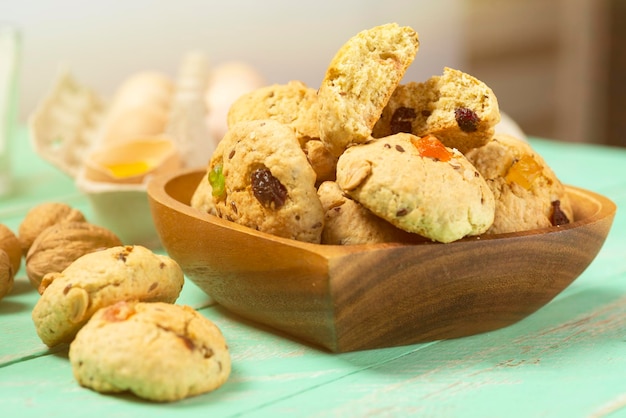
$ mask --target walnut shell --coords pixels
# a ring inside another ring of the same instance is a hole
[[[18,237],[6,225],[0,224],[0,250],[4,250],[9,257],[13,276],[18,272],[21,264],[22,254],[22,249]]]
[[[64,222],[51,226],[40,233],[31,246],[26,257],[26,272],[31,283],[35,288],[39,289],[43,277],[48,273],[61,272],[74,261],[85,254],[108,248],[122,245],[121,240],[112,232],[105,228],[85,222]]]
[[[0,249],[0,299],[7,295],[11,290],[13,286],[14,280],[14,273],[12,268],[11,261],[9,256],[4,250]]]
[[[49,227],[64,222],[86,222],[84,215],[78,210],[73,208],[66,204],[57,202],[48,202],[37,205],[28,211],[18,229],[18,236],[24,256],[28,253],[30,247],[40,233]]]

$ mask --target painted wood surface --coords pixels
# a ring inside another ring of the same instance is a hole
[[[337,417],[403,417],[407,416],[446,417],[561,417],[607,417],[626,416],[626,239],[626,217],[620,208],[626,204],[626,150],[532,139],[533,144],[565,183],[593,190],[612,199],[619,206],[612,230],[597,258],[578,279],[550,303],[519,323],[496,331],[464,338],[382,349],[333,354],[237,316],[214,304],[208,297],[188,281],[178,302],[192,305],[221,328],[231,348],[234,369],[228,382],[215,392],[170,404],[151,404],[127,395],[102,395],[78,386],[73,377],[65,345],[49,351],[37,337],[29,314],[39,295],[30,287],[22,267],[13,293],[0,302],[0,417],[62,416],[121,417],[147,416],[190,417],[278,416]],[[92,212],[86,199],[77,192],[71,180],[31,153],[25,132],[21,133],[15,156],[17,194],[0,198],[0,221],[15,230],[28,208],[41,201],[63,201],[84,211],[88,218]]]

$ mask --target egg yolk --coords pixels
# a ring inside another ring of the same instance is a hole
[[[112,174],[114,176],[118,178],[123,178],[135,176],[140,175],[145,173],[149,170],[150,166],[147,162],[143,161],[135,161],[137,162],[120,163],[107,165],[106,167]]]

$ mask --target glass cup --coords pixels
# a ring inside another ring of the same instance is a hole
[[[8,23],[0,22],[0,196],[10,193],[12,187],[10,144],[11,138],[14,134],[17,123],[19,58],[20,60],[20,35],[19,30],[15,25]]]

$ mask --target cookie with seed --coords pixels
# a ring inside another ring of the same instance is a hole
[[[432,240],[446,243],[471,235],[483,234],[490,227],[494,219],[495,203],[493,194],[482,176],[462,154],[456,150],[445,146],[433,136],[419,137],[404,132],[378,139],[348,148],[338,160],[337,173],[337,183],[351,197],[375,214],[403,230],[421,235]]]
[[[213,199],[218,216],[248,227],[274,235],[306,242],[319,243],[323,226],[324,213],[315,188],[316,174],[309,163],[292,128],[275,120],[268,119],[240,122],[232,126],[218,145],[209,165],[209,178],[211,182]]]
[[[79,332],[69,347],[69,358],[74,376],[80,385],[104,393],[131,392],[137,396],[151,401],[162,402],[176,401],[217,389],[227,381],[231,370],[231,361],[227,344],[219,328],[212,322],[190,307],[159,302],[148,303],[136,302],[120,302],[98,310]]]
[[[351,38],[340,48],[330,63],[318,91],[319,108],[319,124],[321,139],[333,156],[337,157],[351,144],[363,143],[370,138],[372,130],[393,92],[417,54],[419,44],[418,35],[412,28],[391,23],[362,31]]]
[[[372,135],[379,138],[401,132],[411,133],[418,136],[433,134],[448,147],[455,148],[463,153],[487,143],[493,137],[496,125],[500,120],[499,106],[495,94],[486,84],[464,72],[446,67],[441,75],[434,76],[422,83],[412,82],[398,86],[394,92],[373,129]]]
[[[346,195],[336,182],[325,181],[318,188],[318,194],[325,212],[325,221],[322,236],[322,244],[339,245],[348,245],[393,242],[414,242],[420,240],[418,235],[406,232],[377,216],[357,202]]]
[[[90,253],[79,258],[60,273],[50,273],[44,276],[41,287],[43,292],[32,311],[32,317],[38,335],[45,344],[51,347],[61,343],[70,343],[78,331],[98,309],[125,300],[156,301],[172,303],[178,298],[184,282],[184,275],[179,265],[168,256],[156,254],[143,246],[118,246]]]
[[[575,220],[569,198],[563,185],[545,161],[527,142],[505,134],[498,134],[487,145],[474,149],[467,153],[467,157],[487,181],[496,199],[495,220],[488,232],[492,234],[522,231],[565,224]]]
[[[227,121],[229,126],[233,126],[238,122],[255,120],[272,119],[292,127],[312,167],[316,173],[318,182],[334,179],[336,160],[320,141],[318,118],[319,106],[316,90],[309,87],[301,81],[293,80],[285,84],[276,84],[259,88],[240,97],[229,109]]]
[[[299,141],[303,146],[309,139],[319,139],[318,108],[317,91],[299,80],[292,80],[285,84],[276,84],[260,88],[243,95],[232,104],[228,111],[227,124],[229,128],[242,121],[272,119],[292,127],[295,131]]]

